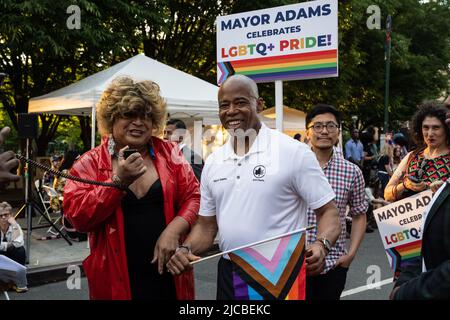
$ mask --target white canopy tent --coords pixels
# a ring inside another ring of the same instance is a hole
[[[92,129],[91,145],[95,146],[95,115],[96,105],[100,98],[102,93],[114,78],[123,75],[129,76],[138,81],[147,80],[154,80],[160,87],[162,96],[166,99],[171,117],[185,117],[206,118],[213,122],[218,116],[218,106],[217,99],[218,87],[205,81],[152,59],[142,53],[68,86],[44,95],[30,99],[29,108],[29,113],[45,113],[65,115],[92,115]]]
[[[287,107],[288,106],[283,106],[283,132],[291,136],[295,135],[297,133],[301,133],[303,138],[306,131],[305,126],[305,122],[306,114],[302,111]],[[273,107],[262,111],[260,114],[262,121],[269,127],[276,130],[276,112],[275,107]]]

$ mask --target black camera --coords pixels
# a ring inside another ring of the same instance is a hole
[[[138,152],[138,150],[136,149],[126,149],[128,150],[124,150],[124,159],[126,159],[132,154]]]

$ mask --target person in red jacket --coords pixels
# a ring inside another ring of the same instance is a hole
[[[160,95],[159,85],[151,81],[136,82],[128,77],[119,77],[104,92],[97,108],[98,127],[103,137],[101,145],[81,156],[69,172],[76,176],[92,180],[114,183],[122,188],[105,187],[68,180],[65,187],[63,206],[65,216],[79,232],[89,232],[91,253],[82,264],[88,280],[90,299],[194,299],[194,280],[192,272],[186,275],[173,276],[164,268],[171,255],[175,252],[197,218],[199,207],[199,185],[191,168],[175,144],[156,138],[164,129],[166,114],[166,103]],[[138,150],[129,154],[128,149]]]

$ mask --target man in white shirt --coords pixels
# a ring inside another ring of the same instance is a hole
[[[306,250],[306,272],[310,275],[320,274],[324,267],[324,263],[328,248],[336,242],[340,232],[340,226],[337,208],[333,200],[335,195],[320,167],[315,156],[307,146],[283,134],[268,128],[261,122],[257,114],[263,108],[263,101],[259,96],[256,83],[248,77],[241,75],[233,75],[223,83],[218,93],[219,107],[219,116],[222,124],[230,134],[230,140],[207,159],[202,175],[201,188],[201,205],[198,220],[183,244],[166,265],[172,274],[179,274],[191,268],[190,262],[200,258],[193,254],[200,254],[211,247],[218,231],[219,235],[219,247],[223,251],[286,233],[307,226],[307,208],[310,207],[316,211],[318,222],[318,241],[313,243]],[[217,292],[217,299],[233,299],[231,268],[228,257],[222,257],[219,262]]]

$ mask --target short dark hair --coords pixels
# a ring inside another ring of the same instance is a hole
[[[175,125],[175,128],[178,129],[187,129],[185,124],[182,120],[178,119],[169,119],[166,125]]]
[[[63,161],[59,170],[61,171],[67,169],[71,169],[74,163],[78,158],[81,155],[75,150],[71,150],[66,152],[63,158]]]
[[[301,134],[300,133],[296,133],[293,138],[297,140],[300,140],[301,138]]]
[[[412,126],[411,135],[415,143],[419,146],[424,146],[424,141],[422,129],[422,124],[426,117],[434,117],[440,120],[446,132],[447,144],[449,144],[450,136],[450,131],[449,127],[445,124],[447,109],[443,103],[432,101],[428,101],[420,105],[418,111],[414,115],[412,119]]]
[[[309,125],[313,118],[321,114],[330,113],[334,115],[338,124],[339,127],[341,127],[341,115],[340,113],[334,106],[325,104],[318,104],[314,106],[312,110],[307,113],[306,118],[306,127],[307,129]]]
[[[360,135],[360,139],[361,143],[365,146],[373,142],[374,138],[374,134],[366,130],[367,131],[363,131]]]

